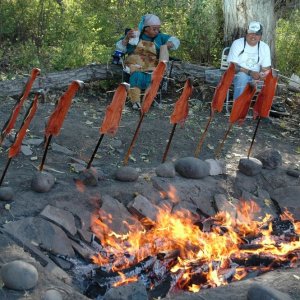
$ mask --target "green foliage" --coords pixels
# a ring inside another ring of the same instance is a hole
[[[192,62],[219,66],[221,51],[223,47],[223,23],[222,0],[88,0],[77,1],[71,0],[0,0],[0,65],[1,79],[5,73],[7,77],[11,77],[21,71],[29,72],[33,66],[39,67],[45,72],[78,67],[91,63],[105,63],[109,61],[113,52],[115,43],[124,32],[125,28],[136,28],[142,15],[148,13],[154,13],[162,19],[162,32],[177,36],[181,41],[181,45],[178,51],[170,55]],[[279,20],[278,24],[276,46],[278,68],[283,72],[288,74],[300,71],[299,48],[297,44],[300,36],[300,11],[293,11],[288,17]]]
[[[300,59],[299,61],[300,53],[300,49],[299,45],[300,37],[300,10],[294,10],[289,14],[288,18],[283,19],[279,19],[277,23],[276,38],[276,47],[277,67],[282,74],[290,75],[293,73],[300,74]]]

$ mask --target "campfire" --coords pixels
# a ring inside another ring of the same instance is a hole
[[[220,212],[213,217],[201,220],[187,211],[182,211],[171,214],[168,209],[160,208],[155,223],[145,219],[140,220],[144,227],[128,225],[128,234],[120,235],[110,229],[107,221],[113,222],[112,216],[103,214],[103,212],[92,220],[92,229],[97,237],[99,253],[93,257],[93,263],[100,266],[93,270],[90,283],[86,291],[86,295],[92,297],[103,295],[110,288],[138,281],[143,282],[153,297],[165,296],[170,290],[174,291],[178,289],[193,292],[228,284],[234,281],[256,276],[279,267],[297,267],[300,245],[299,239],[300,223],[295,221],[290,213],[286,211],[276,219],[268,214],[263,218],[258,217],[259,208],[255,202],[249,201],[241,201],[235,217],[226,212]]]

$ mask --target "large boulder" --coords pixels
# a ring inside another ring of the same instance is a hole
[[[207,162],[206,162],[194,157],[186,157],[184,158],[178,159],[175,164],[175,168],[178,173],[182,176],[186,178],[200,179],[205,177],[209,175],[210,173],[210,168]]]

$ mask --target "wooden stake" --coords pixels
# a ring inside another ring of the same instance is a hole
[[[196,157],[198,157],[201,151],[202,146],[208,130],[210,124],[213,118],[214,114],[215,113],[211,112],[210,117],[208,121],[204,131],[200,139],[195,152],[194,155]]]
[[[4,178],[9,166],[12,159],[12,158],[13,157],[9,158],[6,165],[1,177],[0,182],[0,186],[1,186],[4,179]]]
[[[123,165],[127,166],[126,165],[128,164],[128,160],[132,150],[135,142],[137,138],[137,136],[145,114],[143,113],[141,113],[140,119],[138,124],[134,135],[129,148],[124,159]]]
[[[227,139],[227,137],[233,125],[233,123],[230,123],[230,124],[224,136],[222,141],[219,145],[215,153],[215,157],[218,158],[219,158],[220,153],[222,149],[226,139]]]
[[[162,163],[164,163],[166,159],[170,146],[172,140],[177,124],[176,122],[173,126],[168,142],[168,143],[165,150],[162,161]]]
[[[52,138],[52,135],[50,135],[47,140],[47,141],[44,152],[41,164],[39,168],[39,171],[43,171],[43,169],[47,153],[49,145],[50,145],[50,142]]]
[[[100,138],[99,139],[92,155],[88,163],[86,168],[89,169],[91,166],[93,160],[96,154],[101,143],[104,136],[104,134],[101,134]]]
[[[250,147],[248,151],[248,153],[247,158],[249,159],[251,153],[252,147],[254,143],[254,142],[257,132],[260,122],[261,118],[259,116],[256,126],[252,139]]]

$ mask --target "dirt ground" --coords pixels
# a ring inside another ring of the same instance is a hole
[[[50,149],[46,159],[46,169],[50,167],[50,172],[55,175],[56,179],[67,182],[61,189],[76,189],[72,179],[76,174],[70,165],[72,157],[88,162],[99,138],[99,129],[109,102],[103,93],[85,88],[76,95],[64,123],[60,135],[53,138],[51,143],[56,143],[74,152],[70,155],[55,152]],[[11,186],[18,196],[14,198],[8,210],[5,202],[0,202],[0,224],[39,213],[46,203],[46,195],[40,194],[35,198],[29,196],[30,184],[33,175],[41,161],[43,153],[43,145],[38,146],[31,146],[32,154],[27,156],[21,153],[13,159],[4,180],[3,186]],[[172,127],[169,121],[175,103],[180,93],[163,95],[162,109],[152,108],[144,119],[128,165],[143,170],[152,169],[160,164]],[[299,99],[293,94],[293,107],[289,109],[291,116],[283,118],[270,118],[261,121],[253,149],[252,156],[266,148],[278,149],[282,154],[284,166],[299,170],[300,137],[299,128],[300,121],[299,114]],[[121,166],[139,120],[139,113],[131,109],[130,105],[126,104],[118,132],[114,137],[105,136],[94,161],[94,165],[100,167],[107,178],[111,178],[118,167]],[[182,157],[193,156],[200,137],[204,129],[209,116],[209,104],[196,89],[191,98],[189,116],[183,128],[177,126],[169,152],[167,160],[172,161]],[[246,156],[256,124],[252,119],[246,119],[242,126],[234,125],[226,141],[220,157],[225,160],[229,174],[234,174],[240,157]],[[203,159],[214,158],[216,148],[223,137],[228,126],[228,118],[223,112],[216,115],[211,125],[199,158]],[[47,95],[45,103],[40,103],[37,113],[30,126],[30,130],[25,138],[43,138],[46,119],[54,109],[54,103],[62,93],[56,92]],[[5,123],[15,102],[12,98],[1,99],[0,106],[0,128]],[[0,173],[4,170],[7,160],[7,140],[0,149]],[[25,114],[24,108],[18,120],[17,129]],[[109,187],[110,181],[103,181],[103,186]],[[26,104],[28,108],[28,99]]]

